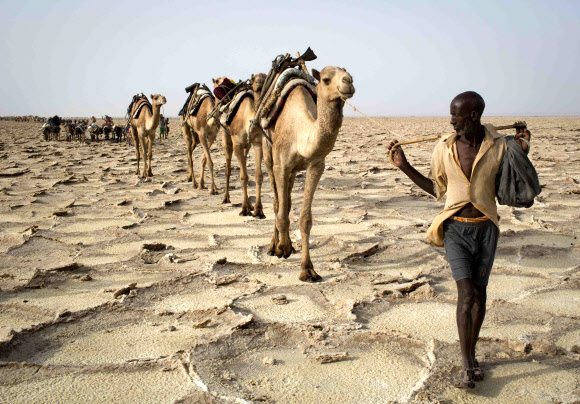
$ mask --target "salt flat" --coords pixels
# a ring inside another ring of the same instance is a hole
[[[0,121],[0,402],[105,402],[255,402],[456,402],[571,403],[580,401],[580,170],[580,118],[496,117],[482,120],[501,125],[524,119],[532,133],[532,156],[543,191],[531,209],[500,207],[502,234],[488,292],[488,312],[477,354],[487,376],[473,391],[459,391],[450,386],[460,367],[454,312],[456,293],[443,250],[426,244],[425,234],[430,222],[444,205],[423,193],[389,163],[385,148],[393,137],[402,140],[449,132],[448,118],[376,118],[376,123],[394,133],[389,134],[365,119],[346,118],[313,202],[312,261],[324,282],[313,284],[299,282],[300,246],[296,222],[300,211],[304,178],[298,175],[292,196],[291,235],[297,252],[285,261],[266,254],[274,223],[271,192],[267,175],[263,188],[265,220],[241,216],[241,191],[235,159],[231,182],[231,204],[222,204],[226,167],[220,141],[212,147],[219,196],[195,189],[186,180],[186,154],[177,119],[171,120],[170,140],[153,144],[153,178],[145,181],[135,176],[135,152],[127,143],[42,141],[40,124]],[[426,175],[434,142],[406,147],[408,158]],[[321,363],[321,356],[339,356],[338,362]],[[253,154],[248,165],[253,180]],[[196,150],[196,171],[202,150]],[[254,196],[254,182],[250,181],[249,193]]]

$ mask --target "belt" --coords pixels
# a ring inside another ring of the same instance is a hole
[[[477,223],[484,222],[490,220],[488,217],[484,216],[476,218],[468,218],[456,216],[451,216],[450,219],[451,219],[465,223]]]

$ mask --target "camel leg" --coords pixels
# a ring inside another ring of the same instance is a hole
[[[134,143],[136,151],[136,154],[137,166],[135,174],[138,175],[140,175],[140,145],[139,141],[138,136],[132,136],[133,138]]]
[[[148,150],[147,151],[148,171],[147,175],[150,177],[153,176],[152,171],[152,149],[155,136],[154,133],[152,135],[147,137],[146,141],[147,141]]]
[[[211,186],[209,187],[209,191],[210,195],[215,195],[218,193],[215,183],[213,168],[213,162],[211,158],[210,151],[209,152],[210,145],[208,144],[207,137],[204,132],[204,135],[199,137],[202,145],[204,154],[203,165],[205,168],[205,163],[207,162],[211,180]],[[200,185],[204,180],[204,173],[202,169],[202,178],[201,176]]]
[[[299,278],[302,281],[319,281],[322,279],[314,270],[309,251],[309,238],[312,225],[312,215],[311,210],[314,193],[325,167],[324,162],[318,163],[307,167],[304,194],[304,199],[301,211],[299,223],[301,235],[302,256],[301,271]]]
[[[197,189],[199,190],[206,189],[205,182],[205,172],[206,160],[207,162],[205,155],[203,155],[201,160],[200,163],[200,180]]]
[[[227,131],[222,131],[222,143],[224,151],[226,164],[226,171],[225,169],[226,178],[225,193],[224,198],[222,204],[231,203],[229,191],[229,184],[231,172],[231,164],[233,149],[231,138],[226,132]]]
[[[240,213],[241,216],[245,216],[250,215],[253,208],[249,200],[247,188],[249,178],[247,174],[246,154],[239,144],[234,146],[234,151],[236,155],[239,164],[240,170],[240,179],[242,187],[243,193],[242,211]]]
[[[143,178],[147,178],[147,150],[146,139],[147,138],[143,137],[139,139],[139,141],[141,145],[141,153],[143,158],[144,168],[143,166],[143,171],[141,177]]]
[[[297,172],[292,172],[288,186],[288,194],[287,198],[288,198],[287,212],[288,218],[291,209],[292,201],[292,190],[294,185]],[[296,251],[293,245],[292,244],[291,252],[295,254]],[[288,236],[289,238],[289,234],[288,232]]]
[[[188,160],[187,165],[188,171],[187,182],[193,181],[195,183],[193,170],[193,166],[192,155],[193,149],[192,145],[193,141],[191,133],[188,125],[184,124],[182,127],[182,132],[186,147],[186,151]]]
[[[273,205],[274,215],[276,218],[279,208],[279,204],[278,200],[277,187],[273,170],[272,151],[268,150],[264,156],[264,161],[267,172],[270,180],[270,184],[273,192]],[[278,230],[275,223],[274,228],[273,236],[270,245],[268,249],[268,254],[272,256],[275,254],[275,249],[279,239],[279,235]],[[266,140],[263,141],[266,142]]]
[[[253,216],[261,219],[265,219],[266,217],[264,213],[261,198],[261,191],[263,180],[263,175],[261,167],[262,163],[262,149],[261,140],[253,144],[254,149],[255,171],[256,193],[256,199]]]
[[[290,170],[284,166],[281,162],[274,165],[274,174],[278,192],[278,211],[276,217],[276,227],[278,230],[279,236],[279,240],[275,250],[275,255],[280,258],[282,257],[287,258],[289,257],[292,251],[292,244],[289,235],[289,205],[290,201],[288,197],[290,192],[289,186],[291,174]]]

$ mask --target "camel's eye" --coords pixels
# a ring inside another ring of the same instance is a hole
[[[326,85],[330,84],[331,80],[328,78],[324,78],[323,81]]]

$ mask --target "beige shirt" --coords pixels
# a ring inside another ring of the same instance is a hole
[[[433,180],[437,201],[447,194],[445,208],[435,218],[427,233],[427,239],[436,246],[443,246],[443,224],[445,220],[452,216],[463,207],[469,203],[490,219],[499,227],[499,217],[497,211],[495,181],[504,153],[507,147],[505,138],[495,130],[491,124],[484,124],[485,136],[474,162],[470,181],[465,175],[462,169],[458,158],[456,142],[457,134],[453,134],[442,138],[435,148],[432,156],[430,176]]]

